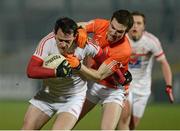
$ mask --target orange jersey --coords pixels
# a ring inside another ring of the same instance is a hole
[[[93,33],[93,39],[98,43],[100,47],[104,48],[105,46],[109,45],[109,43],[106,39],[106,35],[109,25],[109,21],[102,19],[97,19],[93,20],[92,22],[89,22],[91,23],[85,26],[87,27],[85,27],[87,32],[89,33]]]
[[[94,33],[93,38],[95,40],[108,56],[108,59],[105,60],[105,63],[109,64],[110,62],[114,60],[118,62],[120,64],[127,69],[128,63],[131,53],[131,47],[127,37],[126,36],[121,40],[113,44],[111,46],[106,38],[106,34],[109,26],[109,21],[102,19],[95,19],[95,20],[86,26],[87,33],[88,32]]]
[[[85,27],[87,31],[87,32],[91,33],[90,32],[94,34],[93,37],[93,38],[97,43],[102,48],[106,55],[106,58],[104,62],[105,63],[108,65],[113,65],[110,67],[113,72],[114,72],[119,68],[123,67],[125,71],[128,70],[128,64],[131,54],[131,47],[128,39],[125,35],[124,38],[116,43],[113,43],[111,46],[110,44],[106,38],[107,31],[109,27],[109,21],[102,19],[96,19],[91,22]],[[103,80],[102,79],[101,83],[108,85],[109,82],[108,82],[107,79]],[[105,84],[106,82],[107,84]]]

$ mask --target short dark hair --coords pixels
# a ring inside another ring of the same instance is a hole
[[[132,16],[142,16],[144,24],[146,24],[146,18],[144,14],[138,11],[134,11],[130,14],[132,14]]]
[[[134,23],[133,18],[131,14],[128,10],[118,10],[114,12],[112,18],[111,16],[111,21],[115,18],[116,19],[118,23],[122,24],[127,27],[126,31],[127,33],[132,26],[133,26],[133,21]]]
[[[64,34],[72,34],[73,32],[74,36],[75,36],[77,32],[78,27],[77,23],[73,20],[67,17],[61,17],[63,18],[59,18],[56,22],[54,28],[54,33],[57,34],[57,32],[60,28]]]

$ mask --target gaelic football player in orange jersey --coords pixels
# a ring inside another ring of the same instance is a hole
[[[103,79],[111,74],[115,73],[121,66],[125,73],[128,69],[128,64],[131,53],[131,48],[128,40],[125,35],[133,24],[133,19],[129,11],[125,10],[119,10],[115,12],[110,20],[100,19],[96,19],[89,22],[85,22],[77,23],[84,28],[90,33],[93,33],[93,40],[99,45],[103,48],[103,53],[106,55],[102,56],[95,57],[95,59],[97,66],[98,70],[96,71],[92,69],[89,72],[82,63],[81,66],[80,71],[86,75],[100,81],[101,82],[96,82],[88,81],[88,87],[87,96],[80,118],[81,118],[91,110],[97,103],[101,103],[103,106],[103,112],[101,125],[101,129],[106,130],[112,130],[116,128],[121,112],[123,106],[123,102],[125,99],[125,91],[123,86],[116,83],[113,83],[112,79]],[[73,58],[69,58],[68,61],[73,68]]]

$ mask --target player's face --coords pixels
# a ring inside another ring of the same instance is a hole
[[[117,21],[114,17],[110,23],[110,25],[107,33],[107,37],[108,41],[112,44],[113,43],[115,43],[123,38],[126,32],[127,27],[117,22]]]
[[[133,27],[129,30],[128,34],[131,39],[135,41],[139,40],[141,37],[144,31],[145,27],[144,23],[143,18],[142,16],[133,16],[134,22]]]
[[[72,34],[74,33],[68,34],[64,34],[60,28],[57,32],[57,34],[55,36],[56,41],[59,51],[63,54],[69,53],[73,53],[74,51],[74,46],[72,46],[76,44],[73,44],[73,42],[75,39],[74,35]]]

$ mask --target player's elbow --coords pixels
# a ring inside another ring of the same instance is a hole
[[[33,75],[29,74],[27,74],[27,77],[30,78],[34,78]]]
[[[28,73],[27,72],[27,77],[30,78],[34,78],[34,76],[32,74]]]
[[[28,69],[27,68],[26,74],[28,78],[33,78],[34,77],[32,71]]]

